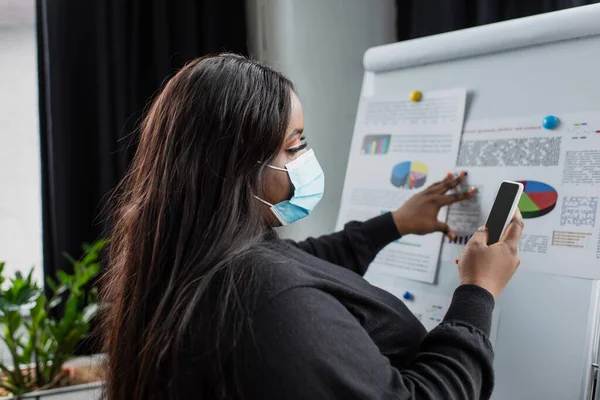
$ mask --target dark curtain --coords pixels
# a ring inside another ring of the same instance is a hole
[[[135,149],[136,138],[135,129],[148,102],[169,77],[186,62],[198,56],[225,50],[247,54],[244,0],[37,0],[38,39],[43,212],[44,276],[54,276],[58,270],[67,270],[71,267],[63,256],[64,251],[76,257],[81,256],[81,242],[98,239],[105,231],[105,209],[109,194],[123,175]]]
[[[522,17],[600,2],[600,0],[397,0],[397,28],[398,40],[404,40],[437,34]]]

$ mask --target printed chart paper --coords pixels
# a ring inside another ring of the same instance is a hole
[[[480,191],[475,198],[450,206],[448,222],[458,235],[455,241],[443,240],[442,260],[454,260],[477,227],[484,224],[499,186],[503,180],[521,181],[524,185],[524,192],[519,202],[519,208],[524,218],[524,231],[520,244],[521,268],[541,272],[585,278],[600,279],[600,222],[598,216],[600,193],[600,113],[556,114],[560,119],[559,127],[549,131],[540,126],[542,117],[536,115],[529,118],[471,121],[466,123],[456,168],[468,170],[467,184],[478,187]]]
[[[398,208],[408,199],[431,184],[440,180],[455,167],[463,124],[466,95],[466,89],[425,92],[421,102],[411,102],[406,97],[363,97],[360,102],[351,148],[338,219],[337,230],[342,229],[344,224],[352,220],[363,221]],[[409,235],[391,244],[381,251],[370,268],[384,271],[395,276],[432,283],[435,278],[442,238],[442,232],[423,236]],[[447,210],[443,209],[438,216],[440,220],[446,220]]]
[[[423,325],[429,332],[441,323],[450,305],[452,298],[448,296],[439,295],[420,291],[411,290],[410,292],[414,298],[407,300],[402,298],[404,291],[393,288],[385,287],[383,289],[401,299],[407,307]]]

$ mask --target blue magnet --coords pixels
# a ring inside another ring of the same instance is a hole
[[[403,295],[403,298],[406,300],[410,300],[414,297],[413,296],[410,292],[406,291]]]
[[[558,126],[559,122],[558,118],[552,115],[547,115],[544,119],[542,123],[543,128],[550,130],[554,129]]]

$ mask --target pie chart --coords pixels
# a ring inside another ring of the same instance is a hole
[[[415,161],[406,161],[395,165],[392,171],[391,183],[398,188],[403,188],[414,189],[422,187],[426,182],[428,171],[428,167],[423,163]]]
[[[551,186],[545,183],[536,181],[518,181],[524,185],[523,193],[518,204],[518,207],[522,214],[523,218],[535,218],[540,217],[549,213],[555,208],[558,196],[557,191]]]

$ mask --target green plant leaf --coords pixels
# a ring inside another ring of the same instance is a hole
[[[13,302],[4,297],[0,297],[0,314],[1,312],[3,316],[4,315],[8,312],[13,311],[15,311],[19,308]]]
[[[63,329],[67,329],[76,321],[78,309],[78,298],[75,296],[70,296],[67,301],[65,308],[64,315],[61,321],[59,321],[59,325],[62,325]]]
[[[91,247],[85,254],[81,262],[83,265],[87,265],[91,263],[96,262],[98,258],[98,252],[93,250]]]
[[[6,279],[2,274],[5,264],[0,262],[0,284],[5,283],[0,290],[0,325],[4,325],[4,334],[0,333],[0,340],[4,341],[11,354],[14,365],[25,364],[33,365],[26,373],[17,372],[4,378],[0,377],[0,385],[9,385],[19,394],[27,392],[33,387],[38,387],[50,384],[60,371],[63,363],[73,355],[76,347],[89,333],[91,321],[106,304],[97,302],[97,286],[91,285],[101,269],[100,254],[107,241],[99,240],[85,246],[83,256],[78,260],[65,253],[65,256],[73,266],[73,273],[58,271],[56,278],[47,278],[46,283],[52,294],[52,298],[48,299],[33,279],[33,268],[26,276],[22,273],[15,273],[14,278]],[[48,312],[62,302],[65,306],[61,315]]]
[[[58,340],[58,339],[62,338],[61,331],[60,333],[60,328],[56,323],[56,321],[50,320],[49,320],[47,325],[48,329],[49,336],[54,340]]]
[[[35,327],[39,326],[47,316],[45,308],[46,300],[45,296],[39,296],[37,302],[36,306],[30,312],[31,320]]]
[[[46,279],[46,283],[54,293],[58,290],[58,286],[56,282],[51,277],[47,277]]]
[[[18,366],[24,363],[19,353],[20,353],[19,349],[22,345],[19,340],[14,338],[15,333],[20,330],[21,316],[16,312],[11,312],[7,314],[5,330],[5,334],[0,337],[1,340],[5,343],[10,355],[13,366]],[[25,388],[25,381],[19,368],[14,368],[11,374],[15,387],[20,388]]]
[[[14,313],[10,313],[8,322],[13,334],[17,332],[20,326],[22,321],[22,317],[20,313],[18,312],[12,312]]]
[[[5,262],[0,262],[0,285],[2,285],[3,284],[5,279],[3,275],[3,271],[5,266]]]
[[[92,303],[94,304],[90,304],[84,308],[82,318],[81,316],[81,321],[86,324],[90,322],[98,312],[99,310],[99,305],[96,303]]]
[[[57,306],[63,301],[62,297],[58,296],[60,297],[55,297],[49,304],[49,308],[52,309]]]
[[[101,267],[99,263],[94,263],[89,265],[83,270],[81,274],[77,279],[74,285],[76,288],[80,288],[84,286],[99,273]]]
[[[25,281],[20,281],[13,280],[13,287],[11,288],[0,297],[0,312],[4,314],[11,311],[18,311],[22,313],[26,312],[35,306],[38,297],[42,294],[41,290],[34,286],[26,286],[23,282]]]
[[[71,265],[75,265],[77,262],[71,255],[66,252],[63,252],[62,254],[64,258],[68,260]]]
[[[64,285],[69,286],[73,280],[73,276],[66,273],[65,271],[59,270],[57,273],[57,275],[59,279]]]
[[[84,251],[84,256],[81,262],[85,265],[92,263],[97,261],[101,252],[106,245],[108,240],[100,239],[94,242],[87,247]]]
[[[23,286],[15,297],[14,302],[18,306],[20,311],[24,313],[36,306],[37,300],[42,294],[41,290],[34,286]]]
[[[68,290],[68,287],[65,285],[60,285],[54,293],[54,296],[60,296]]]

